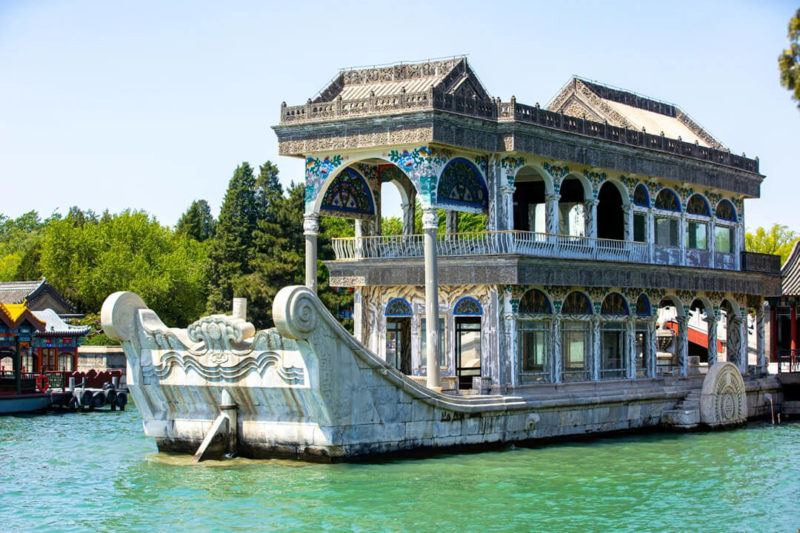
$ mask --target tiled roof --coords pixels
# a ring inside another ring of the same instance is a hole
[[[73,326],[66,323],[51,309],[39,311],[33,311],[33,314],[40,320],[46,324],[44,335],[63,335],[76,336],[88,334],[91,330],[91,326]]]
[[[0,282],[0,303],[8,303],[13,304],[18,303],[22,303],[38,290],[46,283],[46,279],[40,279],[42,280],[26,281]]]
[[[782,278],[781,293],[785,296],[796,296],[800,295],[800,240],[794,246],[787,260],[782,267],[781,272]]]

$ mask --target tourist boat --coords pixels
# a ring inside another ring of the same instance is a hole
[[[162,450],[195,453],[198,458],[225,451],[249,456],[336,460],[411,450],[492,445],[662,427],[726,426],[769,413],[769,399],[780,401],[779,383],[766,370],[764,298],[780,295],[780,265],[776,257],[744,252],[744,199],[760,196],[759,160],[733,154],[678,107],[577,77],[570,80],[546,108],[490,98],[464,57],[342,71],[319,95],[300,106],[282,105],[277,134],[281,154],[305,159],[306,285],[281,289],[273,305],[274,329],[256,332],[239,301],[231,315],[206,316],[185,329],[167,328],[135,293],[114,293],[102,307],[105,333],[121,341],[128,359],[127,381],[148,433]],[[317,239],[321,215],[355,219],[355,237],[334,239],[335,259],[327,261],[331,284],[354,291],[353,334],[342,328],[316,297]],[[383,187],[395,188],[403,206],[403,234],[381,236]],[[484,216],[484,231],[459,233],[459,213]],[[748,350],[748,309],[753,313],[755,345]],[[445,213],[445,233],[439,232],[440,209]],[[421,234],[414,220],[421,209]]]

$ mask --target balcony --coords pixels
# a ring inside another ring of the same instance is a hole
[[[708,265],[694,264],[688,258],[681,262],[680,249],[655,246],[651,259],[648,243],[640,242],[517,231],[490,231],[470,233],[437,234],[437,256],[442,257],[473,256],[511,254],[545,258],[594,260],[663,265],[681,265],[703,267]],[[337,261],[351,261],[367,259],[420,258],[424,256],[423,235],[394,235],[345,238],[334,238],[332,243]],[[736,267],[732,254],[715,253],[716,268],[732,270]]]

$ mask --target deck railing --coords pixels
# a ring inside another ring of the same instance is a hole
[[[545,257],[576,259],[588,259],[642,263],[648,263],[648,243],[597,238],[515,231],[490,231],[469,233],[437,234],[437,255],[441,257],[480,255],[518,254]],[[416,258],[424,256],[423,235],[404,235],[334,238],[332,243],[337,260],[383,259],[392,258]]]
[[[777,358],[777,363],[778,373],[795,373],[800,372],[800,350],[785,350],[778,353]]]

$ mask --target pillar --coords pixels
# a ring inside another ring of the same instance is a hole
[[[688,376],[688,323],[689,321],[688,310],[683,315],[675,317],[679,327],[677,338],[676,340],[677,344],[676,348],[677,350],[680,375],[683,376]]]
[[[797,319],[796,304],[792,301],[790,309],[790,329],[791,341],[790,348],[793,355],[798,348],[798,336]]]
[[[562,349],[561,334],[561,319],[560,315],[554,315],[552,322],[552,339],[551,343],[552,349],[552,372],[551,381],[554,383],[561,383],[561,373],[562,357],[561,353]]]
[[[655,378],[657,374],[657,331],[658,323],[657,316],[653,316],[647,323],[648,329],[648,336],[647,340],[648,344],[647,357],[648,357],[647,372],[648,377]]]
[[[440,387],[440,369],[437,355],[439,350],[438,321],[438,277],[436,247],[438,220],[436,209],[430,206],[424,208],[422,220],[424,237],[425,294],[426,323],[426,338],[427,386],[431,388]]]
[[[600,350],[601,352],[600,343],[601,338],[600,335],[600,321],[598,315],[592,315],[591,320],[592,330],[591,343],[590,372],[591,380],[596,381],[600,379]]]
[[[765,375],[768,370],[766,354],[766,340],[765,313],[764,304],[763,302],[758,305],[756,315],[757,354],[757,371],[758,375]]]
[[[770,305],[770,321],[769,325],[770,345],[769,360],[777,362],[778,358],[777,343],[778,328],[777,305]]]
[[[686,250],[687,230],[686,226],[687,224],[686,213],[682,211],[680,216],[679,233],[680,265],[686,265]]]
[[[624,221],[624,235],[623,240],[628,241],[634,241],[633,229],[634,231],[633,216],[633,210],[631,204],[625,204],[622,206]]]
[[[514,218],[513,195],[516,190],[514,186],[508,185],[510,186],[503,186],[500,188],[503,210],[503,215],[500,222],[503,224],[503,228],[498,225],[498,230],[514,230]]]
[[[408,202],[402,204],[403,214],[403,233],[406,235],[412,235],[415,231],[414,225],[415,219],[415,201],[416,192],[411,190],[408,194]]]
[[[447,210],[446,213],[446,233],[451,234],[458,233],[458,222],[459,214],[457,211]]]
[[[716,227],[715,218],[712,213],[709,224],[709,234],[708,238],[709,256],[709,268],[715,268],[715,250],[716,246],[715,229]]]
[[[718,342],[717,327],[718,321],[716,311],[706,309],[707,319],[707,340],[708,362],[708,366],[709,368],[717,362],[717,348]]]
[[[598,199],[592,199],[584,202],[585,220],[585,228],[586,236],[588,237],[597,238],[597,211]]]
[[[15,352],[13,360],[13,369],[15,385],[16,394],[19,395],[22,393],[21,386],[21,366],[22,364],[20,350],[20,342],[18,334],[15,338]]]
[[[304,216],[304,222],[303,226],[305,238],[305,283],[307,287],[315,293],[317,292],[317,239],[319,231],[319,217],[315,214],[308,214]]]
[[[652,207],[647,210],[647,226],[646,230],[647,234],[648,250],[648,258],[650,263],[653,263],[655,260],[655,253],[654,249],[655,245],[655,235],[654,212]]]
[[[546,194],[545,198],[546,204],[546,233],[553,235],[558,234],[559,220],[559,216],[558,203],[561,196],[557,194]]]
[[[736,224],[735,228],[735,232],[734,240],[735,238],[734,249],[734,267],[736,271],[741,270],[741,253],[744,248],[744,232],[743,225],[741,221],[742,217],[740,216],[740,221]]]
[[[743,316],[739,321],[740,336],[739,359],[739,369],[743,376],[745,375],[748,369],[749,359],[749,351],[748,334],[747,321],[746,308],[742,307],[742,312]]]
[[[636,324],[634,316],[632,315],[628,317],[627,324],[627,329],[626,333],[627,337],[627,348],[626,377],[633,380],[636,376],[636,370],[635,366],[636,360]]]

